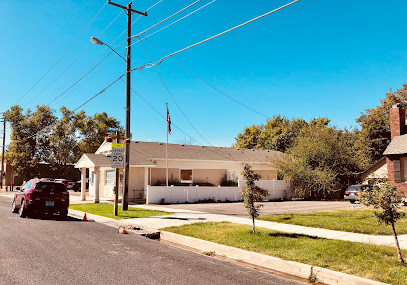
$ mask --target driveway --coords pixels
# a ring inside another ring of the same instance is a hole
[[[359,204],[352,204],[347,201],[285,201],[281,202],[262,202],[263,206],[260,210],[261,214],[262,215],[292,213],[299,213],[338,209],[355,207],[359,207]],[[177,209],[181,209],[204,212],[214,214],[229,215],[239,217],[247,217],[247,213],[245,208],[243,202],[238,202],[234,203],[214,203],[192,204],[183,204],[161,205],[154,205],[160,207],[168,207]]]

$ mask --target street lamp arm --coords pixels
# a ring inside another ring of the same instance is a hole
[[[120,57],[126,62],[127,62],[125,58],[118,53],[109,45],[94,37],[90,37],[92,38],[90,39],[93,44],[104,45],[108,47],[109,48]]]

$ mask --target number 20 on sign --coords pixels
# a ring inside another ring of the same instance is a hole
[[[124,144],[121,144],[113,143],[112,146],[111,166],[113,168],[124,168]]]

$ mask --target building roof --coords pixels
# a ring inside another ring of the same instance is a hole
[[[403,135],[394,137],[386,149],[383,154],[386,155],[403,154],[407,154],[407,134]]]
[[[250,162],[256,162],[261,163],[268,162],[271,157],[281,154],[281,152],[275,151],[243,149],[220,147],[201,146],[176,144],[168,144],[168,159],[175,160],[193,160],[216,161],[227,161]],[[130,163],[135,162],[153,160],[159,160],[166,159],[166,143],[148,142],[131,142],[130,149]]]
[[[384,155],[382,158],[377,161],[372,165],[364,171],[358,174],[358,178],[363,181],[364,180],[370,175],[375,172],[379,169],[385,165],[386,165],[386,158]]]
[[[282,154],[281,152],[277,151],[243,149],[220,147],[215,147],[177,144],[168,144],[168,160],[175,160],[214,161],[240,162],[261,163],[267,163],[271,158]],[[155,165],[155,160],[166,160],[166,144],[157,142],[136,142],[132,141],[130,145],[130,165]],[[104,142],[99,149],[96,154],[83,154],[97,166],[110,166],[110,159],[106,155],[111,155],[111,143]],[[75,166],[78,167],[81,160],[79,160]]]
[[[110,158],[109,158],[102,154],[98,154],[86,153],[82,155],[82,156],[76,164],[75,163],[75,168],[90,167],[98,166],[99,167],[110,167],[111,163]]]

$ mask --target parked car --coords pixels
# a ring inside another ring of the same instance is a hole
[[[367,185],[359,184],[355,185],[350,185],[345,191],[344,199],[347,200],[349,200],[350,203],[354,203],[357,201],[357,197],[360,192],[366,190],[370,189],[371,188]]]
[[[76,182],[73,182],[73,185],[71,189],[75,191],[76,192],[80,192],[81,190],[81,182],[80,180]],[[89,180],[91,179],[87,178],[86,179],[86,191],[89,191]]]
[[[66,219],[68,213],[69,201],[69,193],[63,183],[54,181],[50,181],[46,179],[42,179],[34,178],[25,183],[22,188],[18,187],[12,205],[12,213],[19,213],[20,217],[34,216],[35,214],[40,213],[44,214],[46,213],[50,214],[59,213],[60,219]]]

